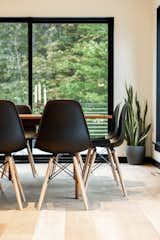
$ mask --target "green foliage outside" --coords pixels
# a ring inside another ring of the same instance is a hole
[[[15,24],[7,23],[1,23],[0,26],[0,99],[6,99],[14,101],[16,103],[28,103],[28,69],[27,50],[27,24],[23,24],[13,23]]]
[[[47,99],[57,99],[66,98],[75,99],[83,103],[106,103],[107,99],[107,75],[108,55],[107,25],[105,24],[35,24],[33,30],[34,34],[33,51],[33,85],[38,84],[40,82],[42,86],[46,85],[47,91]]]
[[[33,80],[33,111],[38,113],[43,111],[44,105],[44,87],[46,90],[47,96],[47,100],[52,99],[75,99],[82,103],[84,111],[87,112],[107,114],[108,112],[107,108],[108,78],[108,24],[82,24],[33,24],[33,72],[32,76]],[[0,23],[0,99],[7,99],[12,101],[16,104],[28,104],[28,32],[27,23]],[[105,120],[88,120],[89,128],[93,128],[93,135],[100,136],[106,133],[107,124]],[[35,105],[35,86],[41,84],[41,100]]]
[[[53,99],[68,98],[75,99],[84,103],[107,103],[107,93],[108,87],[107,83],[108,73],[107,69],[108,63],[108,38],[107,40],[108,32],[107,24],[34,24],[33,29],[33,87],[40,82],[43,90],[43,86],[45,85],[47,90],[47,99]],[[10,99],[16,103],[28,103],[28,83],[27,40],[27,23],[0,23],[0,87],[1,91],[0,96],[1,99]]]

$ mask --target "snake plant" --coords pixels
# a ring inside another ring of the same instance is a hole
[[[148,109],[148,105],[146,100],[145,106],[143,112],[140,106],[140,103],[137,96],[137,93],[134,94],[133,89],[133,87],[131,86],[127,87],[126,85],[126,90],[127,96],[125,100],[128,106],[127,111],[127,113],[125,125],[125,136],[127,143],[127,145],[134,146],[144,146],[145,144],[145,140],[148,134],[151,127],[151,124],[146,124],[146,118]]]

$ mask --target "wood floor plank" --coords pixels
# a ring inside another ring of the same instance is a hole
[[[65,211],[61,210],[62,211],[56,211],[52,210],[48,211],[46,210],[42,210],[40,213],[38,222],[36,228],[33,238],[33,240],[39,240],[43,239],[50,240],[64,240],[65,238],[64,232],[65,220]]]
[[[148,200],[141,202],[138,203],[144,213],[146,217],[150,223],[159,234],[160,236],[160,206],[159,202],[154,199],[155,200]]]
[[[74,181],[65,174],[60,175],[50,182],[48,188],[44,203],[41,211],[36,211],[35,204],[38,200],[46,168],[46,164],[37,164],[39,175],[36,179],[33,179],[28,165],[20,164],[17,167],[26,197],[27,203],[21,212],[17,210],[17,205],[14,191],[11,183],[2,179],[2,184],[4,193],[0,193],[0,240],[79,240],[155,240],[160,240],[160,170],[151,165],[133,166],[125,164],[121,164],[122,172],[125,181],[128,194],[128,198],[124,198],[115,183],[112,176],[110,167],[104,164],[92,174],[87,191],[89,202],[89,211],[84,210],[82,199],[74,199]]]
[[[7,228],[3,235],[1,236],[1,240],[28,240],[32,239],[33,234],[35,229],[36,224],[38,220],[39,213],[36,211],[25,211],[22,213],[19,211],[14,211],[14,212],[9,220]]]
[[[107,239],[112,240],[129,240],[127,239],[134,240],[142,239],[149,240],[159,240],[160,238],[158,233],[149,221],[144,213],[140,208],[136,206],[136,204],[128,201],[124,203],[120,202],[114,203],[108,203],[108,207],[106,207],[106,211],[93,211],[92,214],[96,226],[101,234],[101,238],[105,240],[107,235]]]
[[[65,225],[65,240],[87,240],[92,239],[96,240],[100,240],[101,239],[99,234],[96,228],[96,226],[89,211],[69,211],[71,212],[66,212]]]
[[[4,233],[6,229],[8,224],[1,224],[0,222],[0,240],[1,238],[1,237]]]

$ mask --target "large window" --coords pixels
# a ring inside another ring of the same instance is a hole
[[[33,107],[33,112],[37,113],[42,112],[46,101],[50,99],[73,99],[77,100],[82,104],[83,108],[86,113],[100,113],[111,114],[113,105],[113,18],[0,18],[0,80],[1,98],[5,99],[9,99],[19,104],[28,103]],[[91,134],[98,137],[105,134],[108,124],[108,120],[88,120]]]
[[[6,99],[14,101],[17,104],[24,103],[28,104],[28,54],[27,27],[27,23],[0,23],[0,99]]]
[[[40,24],[33,24],[33,83],[34,103],[37,102],[37,89],[41,88],[40,92],[41,94],[39,103],[43,106],[46,100],[46,94],[48,99],[53,99],[68,98],[75,99],[83,103],[102,103],[106,104],[107,100],[108,86],[108,30],[108,24],[91,24],[79,23],[47,24],[40,23]],[[37,106],[39,112],[39,104],[34,104],[35,108]]]

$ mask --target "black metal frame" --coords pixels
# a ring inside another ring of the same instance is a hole
[[[112,17],[104,17],[100,18],[92,17],[85,18],[87,17],[57,17],[55,18],[47,17],[0,17],[0,23],[4,22],[5,23],[26,23],[28,26],[28,101],[30,106],[32,107],[32,99],[32,67],[33,64],[32,59],[32,42],[33,24],[44,23],[97,23],[104,23],[108,24],[108,77],[108,90],[109,88],[108,95],[108,114],[112,116],[113,110],[113,87],[114,71],[113,67],[114,63],[114,51],[113,53],[114,47],[114,18]],[[110,120],[109,122],[108,120],[108,128],[110,131],[111,124]]]
[[[155,150],[160,151],[160,106],[159,102],[160,94],[160,7],[158,7],[157,12],[157,79],[156,96],[156,141]]]
[[[32,63],[33,65],[32,56],[32,48],[33,50],[32,45],[32,22],[30,18],[28,21],[28,100],[29,104],[31,107],[32,109],[32,101],[33,103],[32,98],[33,98],[32,95],[33,95],[32,92]]]
[[[109,88],[108,95],[108,114],[112,114],[113,110],[113,58],[113,52],[114,32],[114,19],[113,17],[99,18],[70,18],[62,18],[64,17],[58,18],[52,18],[24,17],[1,17],[0,20],[0,24],[1,22],[8,23],[27,23],[28,25],[28,75],[29,79],[28,80],[28,101],[32,108],[32,28],[33,24],[40,23],[107,23],[108,25],[108,34],[109,38],[108,45],[108,90]]]

